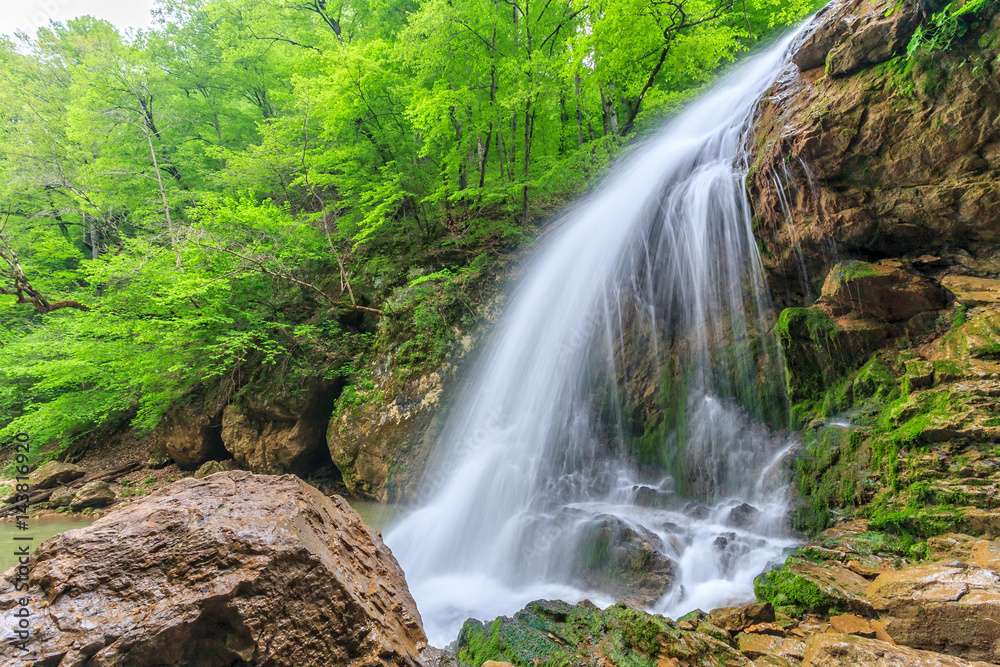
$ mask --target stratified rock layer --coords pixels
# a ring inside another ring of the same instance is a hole
[[[418,664],[418,650],[426,643],[418,613],[394,556],[341,497],[328,498],[293,476],[266,477],[238,471],[179,481],[126,508],[106,516],[88,528],[71,531],[44,542],[35,553],[29,584],[34,633],[23,660],[48,665],[201,665],[261,665],[365,667]],[[13,569],[0,581],[0,609],[11,609],[25,593],[15,593]]]

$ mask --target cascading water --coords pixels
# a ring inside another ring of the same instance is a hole
[[[535,255],[453,409],[425,481],[426,505],[402,518],[385,538],[403,567],[433,645],[451,643],[465,618],[491,619],[541,597],[608,604],[621,598],[672,615],[752,598],[752,579],[794,542],[782,530],[785,507],[779,462],[792,443],[764,423],[781,424],[787,411],[777,344],[768,333],[770,308],[743,185],[748,167],[747,132],[758,101],[782,69],[792,36],[748,61],[639,150],[595,195],[567,214]]]

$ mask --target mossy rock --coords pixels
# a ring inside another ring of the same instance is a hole
[[[755,594],[760,602],[769,602],[777,608],[793,608],[800,611],[811,611],[825,613],[834,610],[866,615],[871,615],[871,606],[863,597],[869,581],[844,567],[831,561],[813,562],[791,557],[782,567],[758,576],[754,583]]]
[[[681,630],[675,622],[665,617],[636,610],[621,604],[602,610],[586,601],[573,605],[560,601],[537,601],[529,604],[512,618],[500,617],[487,624],[471,619],[464,624],[456,645],[460,665],[478,667],[487,661],[509,662],[517,667],[584,667],[595,663],[619,665],[623,667],[650,667],[675,659],[693,667],[733,667],[746,665],[750,662],[729,644],[704,632]]]

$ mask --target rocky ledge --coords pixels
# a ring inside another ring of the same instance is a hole
[[[234,471],[181,480],[82,529],[70,531],[44,542],[34,553],[27,593],[15,590],[16,570],[7,571],[0,582],[0,610],[7,612],[27,597],[34,619],[29,653],[21,657],[27,665],[259,665],[372,667],[419,665],[419,652],[426,644],[420,618],[397,562],[379,537],[341,497],[328,498],[294,476],[260,476]],[[5,626],[4,639],[11,637],[14,628]],[[14,617],[4,612],[5,623]]]
[[[890,667],[987,667],[1000,659],[1000,541],[951,533],[928,540],[929,558],[917,564],[899,556],[898,546],[860,521],[852,521],[827,531],[816,544],[797,551],[783,567],[762,575],[756,582],[757,602],[746,606],[694,612],[676,620],[631,609],[622,603],[602,611],[586,601],[575,605],[554,601],[535,601],[512,617],[501,617],[489,623],[468,620],[459,636],[454,664],[464,667],[504,667],[620,665],[821,667],[846,665]]]

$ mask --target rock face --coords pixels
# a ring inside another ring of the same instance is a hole
[[[814,636],[808,641],[802,667],[841,667],[845,665],[888,667],[990,667],[986,662],[971,662],[957,657],[892,645],[884,642],[836,633],[827,633]]]
[[[221,419],[221,441],[239,465],[254,472],[264,474],[286,473],[307,474],[322,460],[326,458],[325,434],[336,391],[333,386],[320,386],[295,397],[269,400],[247,396],[241,398],[241,403],[226,406]]]
[[[905,48],[921,17],[941,2],[847,0],[832,4],[821,16],[818,29],[795,55],[795,62],[765,97],[755,124],[755,158],[749,180],[757,234],[771,285],[779,305],[794,305],[814,297],[831,266],[846,257],[876,258],[926,255],[924,267],[959,262],[963,271],[974,276],[993,277],[997,273],[996,251],[1000,238],[1000,86],[995,75],[998,49],[996,5],[985,2],[972,27],[947,49],[887,62]]]
[[[293,476],[257,476],[242,471],[218,473],[203,480],[184,479],[92,524],[50,539],[37,548],[29,581],[36,632],[25,660],[52,665],[263,665],[359,667],[418,664],[418,650],[426,643],[419,616],[395,559],[379,538],[341,498],[330,499]],[[0,584],[0,609],[10,609],[17,602],[12,569]]]
[[[891,266],[874,264],[858,261],[850,261],[837,264],[828,274],[817,303],[827,307],[830,313],[835,316],[854,315],[859,318],[872,317],[888,322],[905,322],[922,313],[944,309],[949,305],[948,292],[940,286],[928,279]]]
[[[158,459],[157,452],[162,453],[172,459],[184,470],[195,470],[202,463],[210,458],[224,453],[221,437],[222,419],[221,406],[214,405],[203,397],[198,397],[190,402],[171,409],[150,436],[149,440],[154,460]]]
[[[29,483],[33,489],[38,490],[53,488],[60,485],[66,484],[82,477],[86,474],[85,470],[77,465],[52,460],[47,462],[29,474]]]
[[[887,618],[887,631],[898,643],[917,648],[956,654],[966,658],[994,662],[1000,661],[1000,573],[956,561],[943,563],[931,563],[882,574],[869,586],[867,593],[876,611]]]
[[[74,493],[69,505],[72,510],[77,511],[88,508],[98,508],[105,507],[111,504],[115,501],[116,497],[115,493],[105,481],[94,481],[86,484]]]
[[[410,376],[395,366],[391,356],[373,361],[369,369],[372,380],[362,387],[352,387],[341,397],[326,434],[326,441],[331,456],[351,493],[383,501],[418,501],[428,499],[438,487],[439,480],[424,478],[421,474],[443,425],[445,416],[440,408],[448,404],[448,395],[456,388],[459,368],[485,330],[484,326],[457,340],[440,368],[418,376]],[[485,307],[482,319],[489,323],[498,317],[499,306],[494,303]]]

